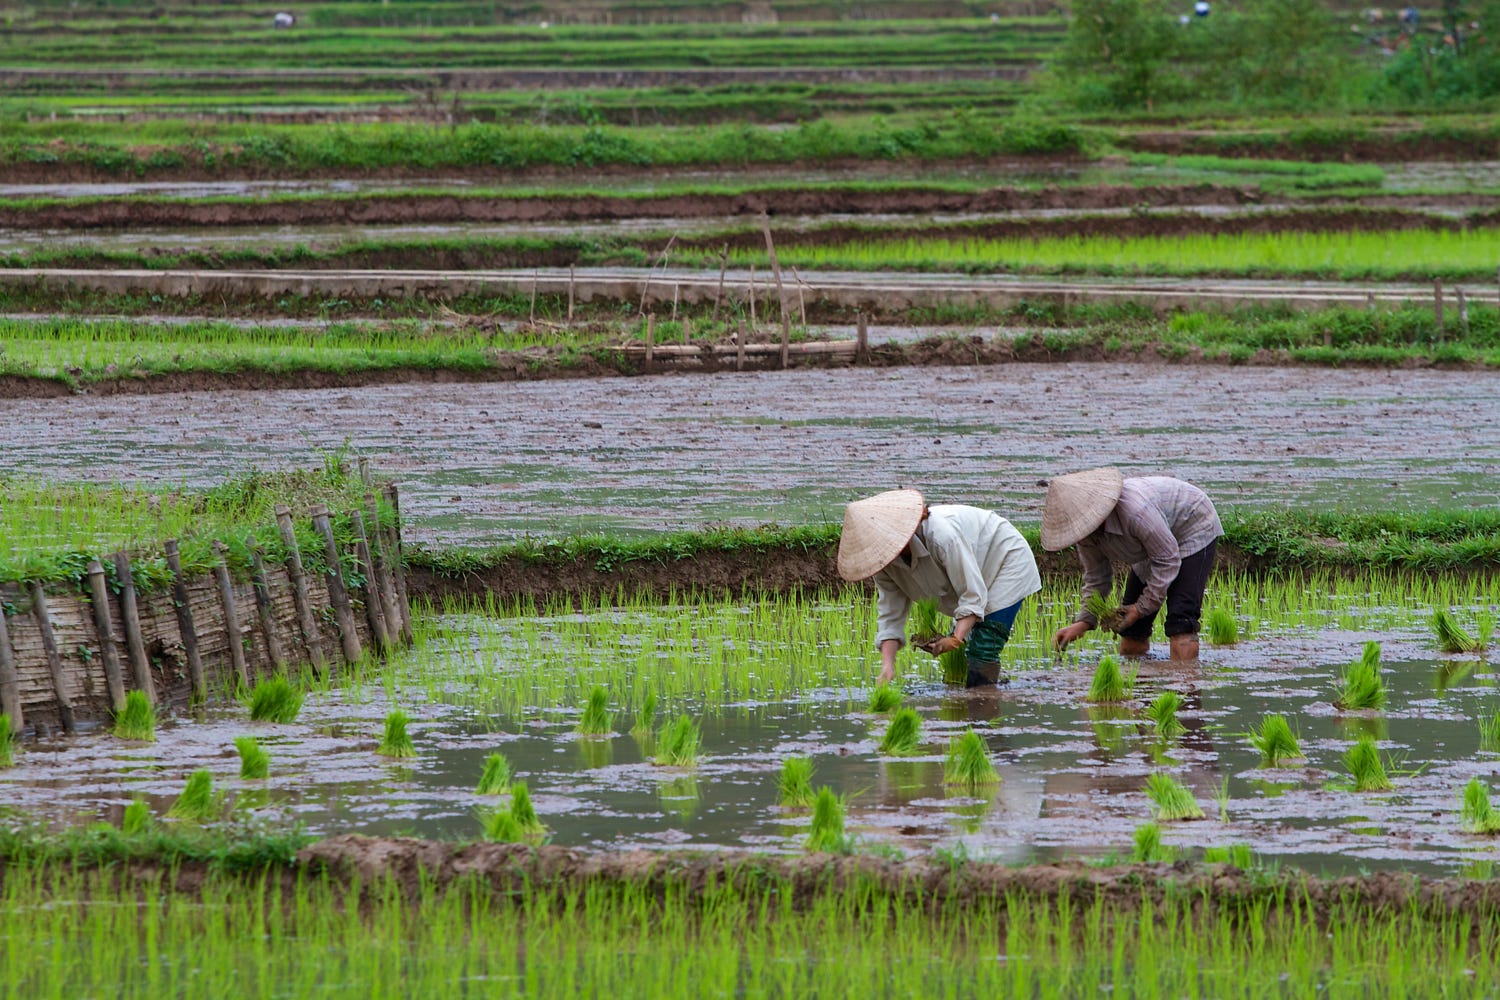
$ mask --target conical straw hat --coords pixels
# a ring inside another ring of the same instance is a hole
[[[837,559],[837,569],[841,577],[848,581],[858,581],[870,577],[893,561],[910,541],[920,523],[925,503],[922,495],[918,490],[905,489],[889,491],[846,505]]]
[[[1117,468],[1107,467],[1055,477],[1050,481],[1044,507],[1040,535],[1042,548],[1048,551],[1058,551],[1076,543],[1101,526],[1122,496],[1123,475]]]

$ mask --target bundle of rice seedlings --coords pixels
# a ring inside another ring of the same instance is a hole
[[[658,741],[657,765],[688,767],[696,765],[701,738],[699,726],[690,716],[682,715],[664,728]]]
[[[417,756],[414,744],[406,728],[411,719],[400,709],[389,712],[384,723],[384,731],[376,751],[379,755],[395,758],[409,758]]]
[[[921,647],[949,633],[947,618],[940,613],[934,600],[925,599],[914,603],[909,620],[909,630],[914,645]],[[937,659],[946,684],[964,684],[968,673],[967,658],[963,648],[940,654]]]
[[[950,741],[944,768],[945,783],[971,788],[1000,783],[1001,779],[992,762],[987,747],[982,738],[970,728],[959,737]]]
[[[1247,871],[1254,867],[1254,857],[1249,844],[1238,843],[1233,845],[1209,847],[1204,850],[1204,863],[1217,863],[1230,865],[1243,871]]]
[[[586,735],[601,735],[611,733],[611,715],[608,709],[608,694],[602,686],[596,686],[590,693],[588,700],[577,727],[578,733]]]
[[[12,767],[14,765],[15,739],[11,717],[6,713],[0,713],[0,769]]]
[[[1287,719],[1279,714],[1264,717],[1260,731],[1248,734],[1251,744],[1261,753],[1261,767],[1278,768],[1284,760],[1302,758],[1298,741]]]
[[[269,767],[269,756],[252,735],[235,738],[235,745],[241,760],[241,768],[240,775],[242,779],[262,779],[268,777]]]
[[[1164,690],[1146,707],[1145,714],[1154,724],[1158,737],[1164,741],[1170,741],[1183,732],[1185,728],[1177,717],[1177,713],[1183,702],[1182,696],[1175,691]]]
[[[1373,738],[1366,736],[1354,743],[1345,753],[1344,760],[1351,774],[1355,791],[1360,792],[1389,790],[1394,787],[1387,774],[1376,744]]]
[[[1112,593],[1107,594],[1097,593],[1088,596],[1083,603],[1086,611],[1096,619],[1098,628],[1116,633],[1122,625],[1122,609]]]
[[[806,843],[806,849],[811,852],[838,853],[847,853],[852,847],[851,839],[844,834],[845,806],[843,800],[827,787],[819,788],[813,803],[813,812],[810,833]]]
[[[889,724],[879,746],[882,753],[899,756],[912,754],[917,751],[921,740],[921,722],[916,710],[909,708],[903,708],[896,712]]]
[[[869,710],[874,713],[886,713],[899,706],[903,699],[902,693],[889,684],[879,684],[871,693],[869,700]]]
[[[529,796],[529,790],[525,783],[518,782],[511,787],[511,802],[507,808],[498,808],[490,812],[485,818],[484,836],[488,841],[505,843],[532,842],[540,840],[547,831],[537,816]]]
[[[1362,657],[1344,669],[1341,684],[1341,692],[1334,704],[1341,710],[1379,709],[1385,704],[1386,691],[1380,669],[1380,644],[1376,641],[1366,642]]]
[[[1087,697],[1087,701],[1104,704],[1123,702],[1129,698],[1133,690],[1135,678],[1135,671],[1123,672],[1118,659],[1112,655],[1104,655],[1096,669]]]
[[[1486,645],[1462,629],[1448,610],[1439,608],[1434,611],[1431,622],[1442,651],[1449,653],[1475,653],[1483,651]]]
[[[510,782],[511,769],[507,759],[501,752],[493,752],[486,759],[475,794],[486,795],[498,795],[505,791]]]
[[[517,782],[511,786],[510,814],[517,825],[525,834],[534,835],[543,833],[545,828],[539,819],[530,798],[527,783]]]
[[[1493,810],[1487,785],[1476,776],[1470,781],[1461,794],[1462,802],[1462,828],[1468,832],[1480,834],[1489,834],[1500,833],[1500,815],[1496,815]]]
[[[1235,645],[1239,640],[1239,629],[1237,620],[1230,609],[1217,607],[1210,610],[1206,616],[1205,623],[1207,636],[1210,643],[1217,646]]]
[[[299,714],[303,703],[303,693],[282,676],[276,676],[257,683],[251,692],[250,713],[252,721],[266,721],[285,724],[295,721]]]
[[[156,714],[154,708],[145,692],[137,690],[127,692],[124,705],[116,716],[112,731],[118,738],[143,741],[155,741],[155,732]]]
[[[1176,854],[1171,848],[1161,842],[1162,831],[1160,826],[1152,821],[1138,826],[1133,835],[1134,847],[1132,858],[1136,863],[1151,863],[1170,862]]]
[[[149,830],[153,822],[153,818],[149,803],[144,799],[136,797],[125,809],[122,817],[121,826],[122,832],[127,835],[135,835],[143,833]]]
[[[1480,715],[1479,722],[1481,745],[1482,750],[1493,752],[1500,752],[1500,710]]]
[[[206,769],[198,769],[191,774],[182,793],[168,812],[169,817],[203,822],[214,818],[217,812],[217,804],[213,793],[211,772]]]
[[[654,691],[646,694],[631,731],[635,736],[648,736],[654,733],[658,700]]]
[[[794,808],[805,808],[813,805],[814,793],[811,781],[814,771],[813,764],[810,758],[798,757],[790,757],[784,761],[779,778],[779,802],[783,807]]]
[[[1147,777],[1146,793],[1153,806],[1154,817],[1158,820],[1167,821],[1204,818],[1204,813],[1188,789],[1168,774],[1156,771]]]

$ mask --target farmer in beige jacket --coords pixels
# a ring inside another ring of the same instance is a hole
[[[848,582],[872,578],[877,590],[878,629],[875,642],[882,659],[881,684],[893,679],[896,654],[905,641],[907,619],[914,600],[935,599],[940,610],[954,619],[953,632],[921,646],[934,656],[964,648],[968,663],[967,688],[1002,683],[999,657],[1024,598],[1039,591],[1041,582],[1034,556],[1023,536],[1003,517],[973,506],[941,504],[928,507],[917,490],[894,490],[847,504],[837,560],[838,572]]]
[[[1041,547],[1052,552],[1076,544],[1084,574],[1082,593],[1084,603],[1073,623],[1055,632],[1054,643],[1060,650],[1100,623],[1086,606],[1090,595],[1110,595],[1114,586],[1113,562],[1130,566],[1116,629],[1122,655],[1143,656],[1149,652],[1152,627],[1161,606],[1166,605],[1165,630],[1172,660],[1196,660],[1199,653],[1199,627],[1204,590],[1215,559],[1216,541],[1224,532],[1213,504],[1202,490],[1181,480],[1159,476],[1126,478],[1115,468],[1102,468],[1053,478],[1049,483],[1041,530]]]

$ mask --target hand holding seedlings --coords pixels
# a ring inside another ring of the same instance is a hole
[[[917,644],[920,648],[934,656],[938,656],[963,649],[965,645],[963,640],[951,634],[932,639],[924,643]]]

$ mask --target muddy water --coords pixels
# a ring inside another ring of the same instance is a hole
[[[1500,477],[1500,374],[1072,363],[965,369],[851,369],[473,385],[394,385],[351,390],[191,393],[173,395],[0,401],[0,473],[205,485],[250,467],[308,466],[346,443],[404,482],[413,539],[475,543],[605,528],[642,532],[698,527],[710,522],[797,524],[836,520],[849,497],[900,485],[919,487],[935,498],[989,504],[1024,522],[1038,520],[1042,479],[1063,471],[1107,463],[1182,476],[1206,486],[1222,504],[1261,508],[1287,504],[1417,509],[1433,505],[1495,506]]]
[[[914,852],[961,847],[972,856],[1018,862],[1129,852],[1132,831],[1151,816],[1143,782],[1152,771],[1169,771],[1191,789],[1208,818],[1167,825],[1166,841],[1179,849],[1245,843],[1269,859],[1331,874],[1384,867],[1451,873],[1471,863],[1500,860],[1500,841],[1463,834],[1458,825],[1458,791],[1475,775],[1500,785],[1500,754],[1480,750],[1476,717],[1500,706],[1493,664],[1433,654],[1429,640],[1415,633],[1382,634],[1390,702],[1385,713],[1341,716],[1330,704],[1338,671],[1374,633],[1325,631],[1259,639],[1232,650],[1209,650],[1202,667],[1188,672],[1159,661],[1142,664],[1134,701],[1112,709],[1082,702],[1100,645],[1070,664],[1013,663],[1010,688],[983,694],[952,693],[923,674],[908,681],[908,701],[923,717],[924,747],[914,758],[883,757],[877,745],[884,721],[863,711],[864,690],[821,690],[781,703],[689,708],[702,720],[705,757],[692,769],[657,767],[622,712],[610,737],[579,738],[572,713],[528,711],[517,717],[491,716],[402,692],[397,700],[418,718],[412,729],[420,753],[413,761],[388,761],[374,752],[387,702],[379,689],[312,696],[296,724],[251,724],[242,709],[217,709],[198,721],[163,726],[157,744],[128,744],[103,733],[28,743],[16,769],[0,773],[4,801],[51,822],[115,819],[136,794],[165,812],[191,769],[208,767],[237,815],[300,821],[312,834],[358,832],[467,839],[479,836],[478,812],[494,802],[471,792],[489,752],[502,751],[528,786],[555,844],[617,849],[691,845],[796,851],[806,834],[807,816],[776,804],[776,773],[786,756],[811,756],[817,780],[849,798],[849,830],[863,843]],[[943,784],[942,757],[948,739],[969,726],[982,734],[1003,779],[999,787],[975,795]],[[1375,733],[1393,766],[1394,792],[1360,794],[1341,787],[1344,749],[1363,732]],[[1298,731],[1306,760],[1265,770],[1244,736],[1268,713],[1285,713]],[[1184,695],[1186,735],[1164,747],[1140,720],[1143,703],[1168,687]],[[240,781],[232,739],[256,734],[272,755],[272,778]]]

